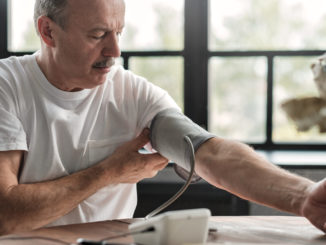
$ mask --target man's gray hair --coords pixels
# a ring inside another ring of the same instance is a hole
[[[40,16],[46,16],[53,20],[56,23],[62,28],[64,28],[66,23],[65,7],[66,7],[68,0],[37,0],[35,1],[34,10],[34,24],[37,31],[38,33],[37,20]]]

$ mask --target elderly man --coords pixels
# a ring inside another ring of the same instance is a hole
[[[0,61],[0,233],[5,234],[47,226],[132,217],[137,202],[135,184],[143,179],[152,177],[167,165],[168,160],[157,153],[144,155],[137,152],[149,141],[148,128],[156,114],[168,108],[178,108],[166,92],[128,71],[114,65],[114,59],[120,55],[118,40],[124,26],[125,6],[123,0],[36,0],[35,9],[35,23],[41,42],[41,50],[32,55],[21,57],[12,57]],[[307,179],[293,175],[265,161],[247,146],[240,143],[214,137],[203,141],[196,152],[196,172],[214,186],[227,190],[243,198],[306,217],[318,228],[325,231],[326,211],[326,182],[315,183]]]

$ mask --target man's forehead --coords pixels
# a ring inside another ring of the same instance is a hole
[[[72,20],[73,22],[77,21],[80,23],[84,22],[90,25],[101,23],[105,24],[109,20],[114,20],[119,22],[117,28],[123,28],[124,24],[125,5],[124,0],[68,0],[68,5],[67,7],[68,15]]]
[[[67,8],[68,8],[70,13],[74,13],[87,12],[91,13],[96,10],[95,14],[99,14],[100,10],[105,11],[105,10],[109,12],[111,14],[120,14],[120,13],[125,11],[125,4],[124,0],[67,0],[68,4]]]

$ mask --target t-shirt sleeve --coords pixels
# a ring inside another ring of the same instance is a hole
[[[20,119],[18,115],[18,97],[17,89],[15,86],[14,78],[12,74],[8,72],[8,69],[3,69],[7,67],[0,63],[0,151],[17,150],[27,150],[26,134]]]
[[[27,152],[26,136],[25,132],[20,121],[16,116],[11,113],[0,107],[0,151],[17,150],[26,150]]]
[[[138,116],[138,128],[141,130],[146,127],[150,127],[151,122],[157,113],[166,109],[170,108],[174,108],[180,111],[181,110],[176,103],[172,98],[166,91],[144,79],[145,78],[138,77],[137,85],[137,89],[134,89],[135,93],[134,97],[137,104]]]

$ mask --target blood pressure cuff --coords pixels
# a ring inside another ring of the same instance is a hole
[[[189,171],[191,168],[189,160],[192,153],[190,146],[185,140],[185,136],[189,137],[192,143],[195,153],[202,143],[203,143],[209,139],[215,137],[215,135],[211,134],[188,118],[184,115],[177,109],[172,108],[161,111],[157,114],[152,121],[150,129],[150,139],[152,147],[161,154],[161,155],[174,162],[183,168]]]

